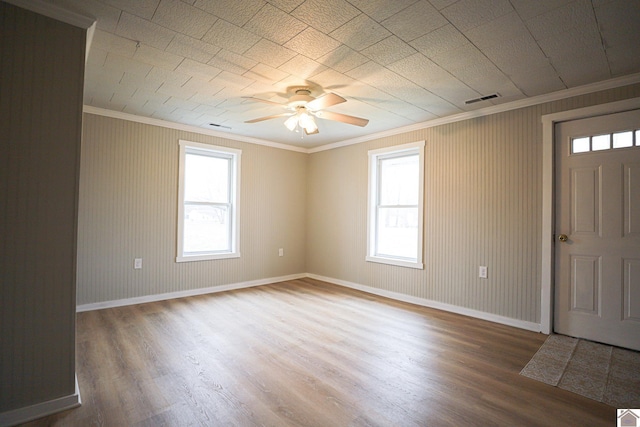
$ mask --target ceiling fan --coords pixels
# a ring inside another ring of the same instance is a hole
[[[347,101],[342,97],[333,93],[328,93],[316,98],[312,96],[309,88],[303,87],[295,88],[294,95],[290,97],[288,103],[280,103],[255,97],[244,97],[251,100],[279,106],[286,109],[288,112],[258,118],[251,120],[245,121],[245,123],[254,123],[282,117],[288,117],[284,123],[287,128],[292,131],[302,128],[307,135],[318,133],[318,127],[315,121],[314,117],[341,122],[362,127],[366,126],[369,120],[353,116],[324,110],[324,109]]]

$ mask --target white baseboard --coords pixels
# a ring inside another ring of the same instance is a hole
[[[307,273],[300,273],[291,275],[269,278],[237,283],[190,290],[151,295],[124,299],[78,305],[75,311],[80,312],[132,305],[193,296],[208,294],[271,284],[289,280],[294,280],[307,277]]]
[[[73,395],[65,396],[48,401],[2,413],[0,413],[0,427],[9,427],[28,422],[40,418],[80,406],[81,400],[77,377],[75,378],[75,391]]]
[[[537,323],[520,320],[471,309],[413,296],[381,289],[333,278],[308,273],[307,277],[354,289],[400,301],[406,302],[422,306],[441,310],[497,323],[535,332],[541,332],[541,325]]]
[[[541,332],[541,324],[502,316],[458,306],[367,286],[338,279],[307,273],[301,273],[292,275],[277,277],[204,288],[138,297],[94,303],[78,305],[77,312],[87,311],[145,303],[213,293],[246,288],[270,284],[290,280],[294,280],[307,277],[354,289],[381,296],[396,300],[450,312],[536,332]]]

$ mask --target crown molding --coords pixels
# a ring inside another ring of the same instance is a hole
[[[611,79],[599,82],[546,94],[471,111],[427,121],[351,139],[321,146],[309,149],[308,152],[312,153],[324,151],[356,144],[382,138],[452,123],[504,112],[555,101],[577,96],[615,88],[633,84],[640,83],[640,73]]]
[[[83,15],[42,0],[2,0],[5,2],[13,5],[48,17],[87,30],[96,22],[96,18]]]
[[[204,129],[196,126],[183,124],[159,119],[142,116],[85,105],[82,111],[85,113],[120,119],[145,124],[162,127],[205,135],[217,137],[264,146],[303,153],[308,153],[308,149],[261,139],[238,135],[214,130]]]

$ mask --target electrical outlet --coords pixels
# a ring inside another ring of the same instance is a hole
[[[134,269],[142,269],[142,258],[135,258],[134,261]]]
[[[483,278],[486,279],[487,277],[487,266],[479,266],[479,278]]]
[[[282,257],[284,256],[284,250],[283,248],[279,248],[278,253],[279,256]]]

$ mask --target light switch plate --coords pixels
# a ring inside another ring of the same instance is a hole
[[[486,279],[487,277],[487,266],[479,266],[479,278],[483,278]]]
[[[142,269],[142,258],[135,258],[134,261],[134,269]]]

